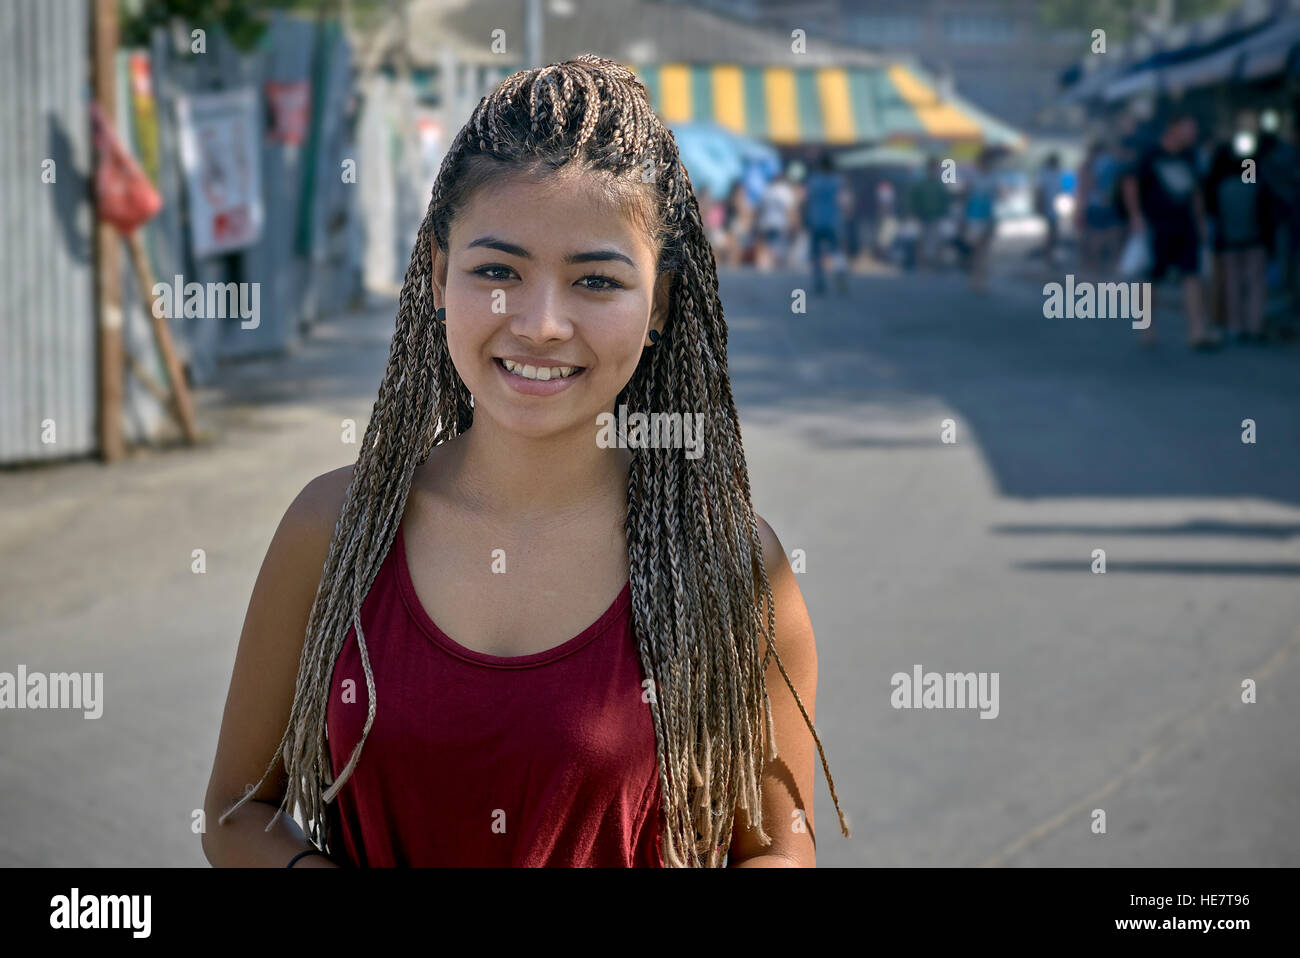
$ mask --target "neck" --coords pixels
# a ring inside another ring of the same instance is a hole
[[[595,443],[596,429],[594,421],[565,433],[534,439],[507,432],[482,414],[458,441],[459,455],[449,462],[446,477],[472,511],[488,513],[512,525],[544,527],[563,523],[625,499],[631,456],[625,449],[602,449]]]

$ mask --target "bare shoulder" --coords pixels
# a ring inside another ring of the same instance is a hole
[[[353,473],[353,465],[347,465],[316,476],[306,484],[287,508],[272,541],[265,574],[271,577],[277,590],[288,586],[314,596]]]
[[[769,523],[755,513],[763,548],[765,568],[772,592],[776,622],[776,644],[784,659],[788,655],[809,659],[810,666],[815,670],[815,642],[808,612],[794,572],[777,535]]]
[[[788,567],[782,544],[770,524],[760,515],[755,513],[756,520],[763,550],[765,567],[770,579]]]
[[[354,466],[350,464],[322,474],[309,481],[290,505],[286,513],[286,518],[291,519],[296,526],[310,527],[325,524],[331,534],[341,512],[347,489],[352,477]]]

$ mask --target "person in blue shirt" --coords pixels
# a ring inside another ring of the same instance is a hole
[[[847,263],[843,248],[843,208],[841,200],[843,185],[842,176],[835,172],[832,158],[827,151],[819,157],[815,171],[807,177],[804,213],[804,224],[809,232],[809,246],[813,275],[814,295],[823,295],[825,291],[824,256],[827,249],[835,255],[835,277],[837,290],[841,293],[847,292]]]
[[[1081,168],[1076,191],[1075,221],[1081,237],[1081,263],[1087,271],[1098,272],[1112,264],[1117,257],[1123,236],[1122,200],[1120,196],[1120,180],[1125,168],[1118,151],[1105,140],[1098,138],[1091,143]]]
[[[979,293],[987,292],[988,269],[991,247],[996,231],[995,209],[998,196],[998,188],[993,167],[994,151],[986,146],[977,156],[974,170],[968,175],[963,213],[962,242],[966,252],[966,261],[972,290]]]

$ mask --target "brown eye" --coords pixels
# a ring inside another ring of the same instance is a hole
[[[595,291],[605,291],[623,288],[622,284],[611,277],[601,274],[590,274],[584,277],[579,281],[584,283],[588,280],[594,280],[609,285],[595,286],[587,286],[583,287]]]

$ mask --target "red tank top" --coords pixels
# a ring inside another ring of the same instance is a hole
[[[643,701],[642,672],[632,632],[630,582],[601,616],[581,634],[547,651],[516,657],[493,656],[462,647],[437,627],[414,594],[400,526],[360,612],[376,689],[377,713],[354,771],[327,809],[336,856],[352,866],[481,867],[663,867],[657,755],[650,706]],[[369,699],[354,628],[350,628],[333,671],[325,726],[333,776],[337,777],[362,734]]]

